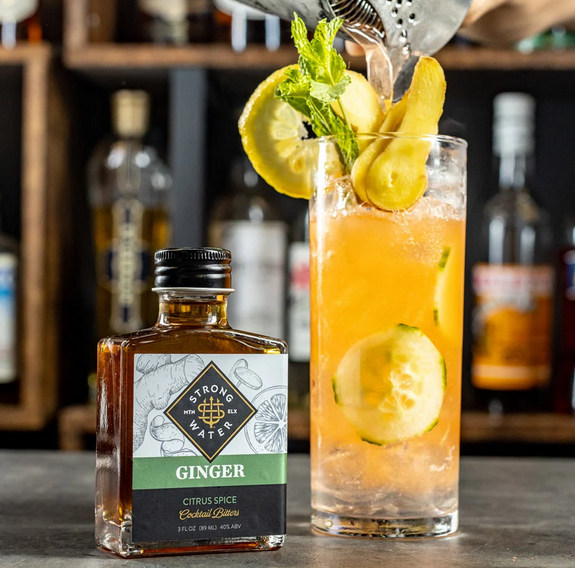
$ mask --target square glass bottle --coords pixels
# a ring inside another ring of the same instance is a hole
[[[227,323],[226,306],[231,287],[231,254],[226,249],[204,248],[164,249],[156,253],[156,287],[160,300],[159,319],[154,327],[101,340],[98,347],[98,406],[96,488],[96,539],[98,547],[125,557],[223,551],[272,550],[283,545],[285,531],[285,501],[287,450],[287,345],[281,340],[232,329]]]

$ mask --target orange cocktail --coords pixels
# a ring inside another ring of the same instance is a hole
[[[383,211],[366,204],[358,204],[349,177],[315,176],[319,186],[310,207],[312,333],[311,384],[312,521],[315,529],[332,534],[372,536],[432,536],[452,533],[457,527],[464,255],[465,249],[465,142],[447,137],[422,137],[429,142],[430,156],[427,162],[428,185],[426,194],[410,209],[396,212]],[[333,142],[319,142],[319,163],[328,164]]]

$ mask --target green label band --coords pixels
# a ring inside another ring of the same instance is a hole
[[[199,456],[140,458],[133,458],[133,490],[147,489],[210,487],[265,485],[283,484],[287,482],[286,468],[287,464],[287,454],[265,454],[255,455],[231,455],[219,456],[211,464],[203,457]]]

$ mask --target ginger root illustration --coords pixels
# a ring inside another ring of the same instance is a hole
[[[136,363],[136,369],[146,373],[134,384],[134,426],[133,449],[134,453],[142,444],[148,427],[148,416],[153,409],[160,410],[167,408],[171,396],[188,384],[201,372],[205,365],[202,359],[196,355],[188,355],[175,362],[171,362],[171,355],[141,355]]]

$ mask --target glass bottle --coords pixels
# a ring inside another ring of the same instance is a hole
[[[18,312],[17,308],[18,256],[18,244],[12,237],[2,233],[0,237],[0,384],[7,385],[16,382],[18,375],[17,335],[18,327],[17,322]],[[8,394],[2,388],[2,395]]]
[[[31,42],[40,42],[42,39],[42,31],[38,13],[39,4],[39,0],[0,0],[0,41],[2,46],[6,48],[14,48],[17,42],[21,40],[27,40]]]
[[[494,150],[499,166],[499,192],[487,202],[484,212],[485,241],[487,245],[486,262],[476,265],[473,270],[473,284],[476,301],[473,322],[474,337],[472,375],[473,384],[479,391],[479,400],[494,414],[511,411],[543,409],[551,372],[551,338],[553,279],[553,270],[549,260],[551,236],[547,214],[534,201],[527,188],[533,160],[534,142],[534,118],[535,102],[531,96],[520,93],[504,93],[497,96],[494,102]]]
[[[88,174],[91,206],[92,206],[97,290],[97,332],[99,338],[114,333],[126,333],[154,323],[157,310],[157,298],[150,290],[153,279],[153,251],[169,245],[171,231],[168,209],[168,201],[171,177],[166,166],[157,155],[157,151],[143,141],[148,129],[150,100],[146,92],[122,90],[115,93],[112,98],[113,125],[115,137],[111,143],[107,141],[98,147],[90,161]]]
[[[306,202],[295,219],[292,229],[288,253],[289,278],[288,283],[287,324],[289,351],[290,392],[290,406],[299,410],[309,411],[310,349],[310,281],[309,214]]]
[[[285,332],[286,253],[288,229],[269,199],[270,188],[257,174],[245,155],[233,161],[228,191],[215,203],[208,230],[209,245],[229,249],[234,255],[234,270],[238,291],[229,301],[229,317],[232,324],[239,329],[249,329],[274,337],[283,337]]]
[[[227,319],[227,298],[231,291],[231,254],[224,249],[169,249],[156,252],[156,291],[161,299],[157,325],[135,333],[102,339],[98,348],[98,406],[96,492],[96,538],[98,546],[125,557],[223,551],[270,550],[282,546],[285,533],[285,510],[287,431],[287,347],[283,341],[230,328]]]
[[[190,43],[203,43],[213,41],[214,34],[213,6],[211,0],[138,0],[138,6],[142,20],[143,40],[163,44],[184,45]]]
[[[557,377],[553,386],[553,410],[560,413],[571,413],[575,412],[574,388],[575,384],[575,214],[571,213],[566,219],[563,235],[563,243],[559,252],[558,297],[559,342],[558,340],[559,354]]]

